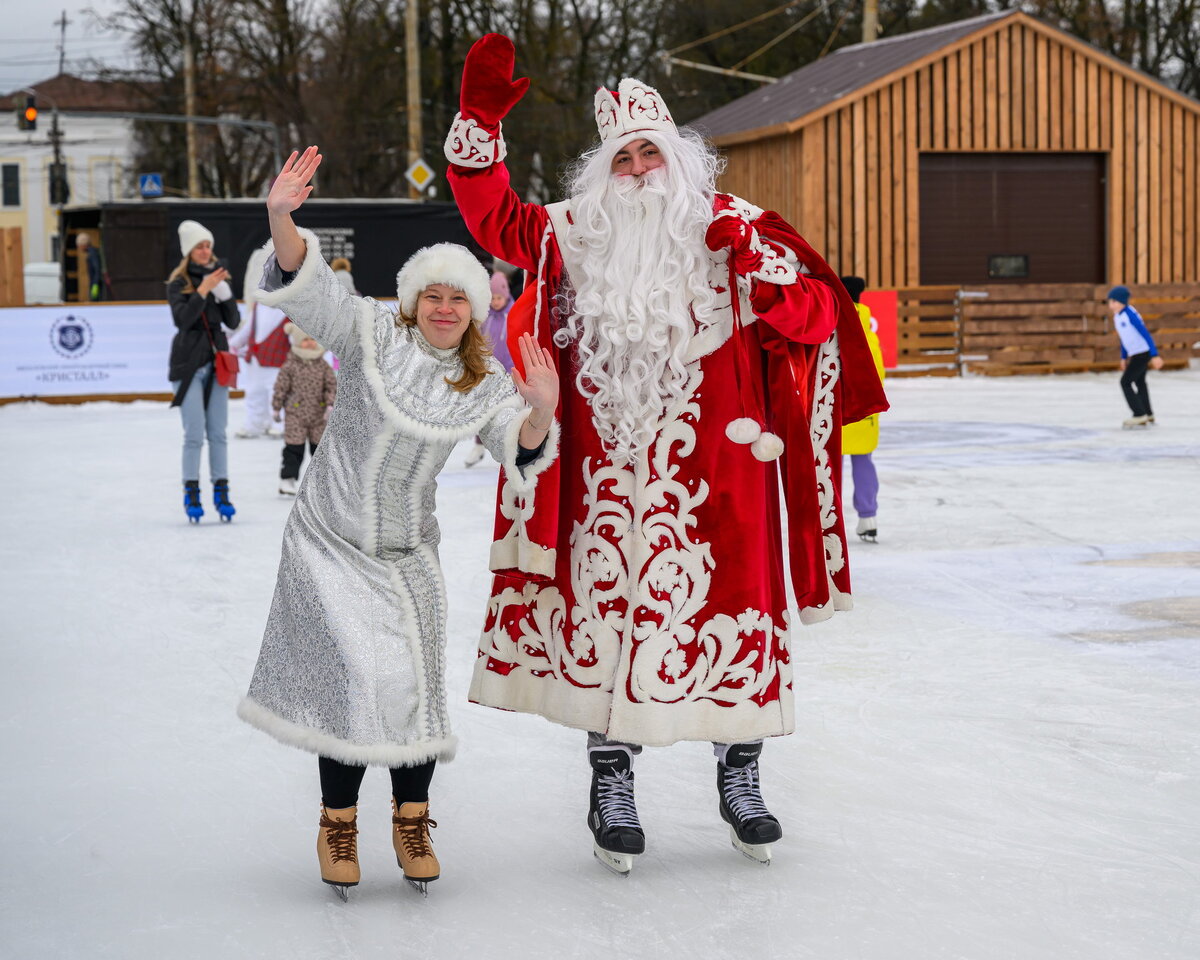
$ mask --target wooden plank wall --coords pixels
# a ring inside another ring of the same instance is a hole
[[[0,307],[20,306],[25,304],[23,243],[21,227],[0,228]]]
[[[1122,72],[1104,55],[1081,48],[1049,28],[1039,29],[1026,19],[1007,20],[972,41],[814,121],[793,134],[724,148],[730,162],[721,187],[788,218],[838,272],[862,274],[870,287],[891,289],[919,284],[918,173],[920,152],[1021,152],[1040,151],[1101,152],[1109,154],[1108,276],[1112,283],[1200,283],[1200,110],[1165,97],[1156,87]]]

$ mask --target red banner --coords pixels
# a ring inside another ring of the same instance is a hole
[[[879,337],[885,369],[893,369],[897,366],[898,350],[898,298],[896,290],[867,290],[860,296],[861,303],[868,306],[877,323],[877,333]]]

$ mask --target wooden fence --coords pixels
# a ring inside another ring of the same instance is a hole
[[[957,376],[960,372],[959,322],[956,315],[958,286],[901,288],[897,292],[897,368],[888,374],[901,377],[922,376]]]
[[[998,375],[1116,370],[1120,363],[1119,343],[1103,299],[1109,287],[1086,284],[998,285],[968,287],[921,287],[898,290],[898,361],[893,376],[960,375],[964,372]],[[1167,369],[1186,368],[1192,356],[1200,357],[1200,284],[1144,285],[1131,287],[1132,301],[1153,336]]]
[[[24,265],[22,231],[20,227],[0,228],[0,307],[19,306],[25,304],[24,277]]]

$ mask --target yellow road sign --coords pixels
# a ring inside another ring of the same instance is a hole
[[[437,174],[424,160],[419,158],[405,171],[405,179],[418,190],[424,191]]]

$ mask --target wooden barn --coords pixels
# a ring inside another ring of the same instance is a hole
[[[729,158],[721,187],[783,214],[840,272],[862,275],[870,287],[893,289],[920,285],[1037,284],[1190,284],[1200,282],[1200,103],[1058,29],[1018,11],[1006,11],[840,50],[699,118],[692,125],[708,134]]]

